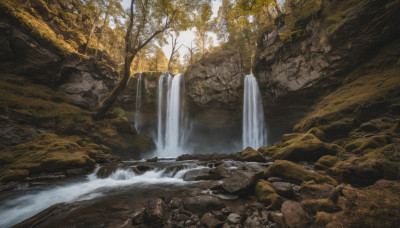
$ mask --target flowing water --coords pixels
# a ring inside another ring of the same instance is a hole
[[[157,156],[162,157],[176,157],[182,154],[187,132],[184,113],[184,99],[181,97],[184,93],[184,87],[183,74],[179,74],[173,77],[169,73],[167,80],[167,93],[164,92],[164,83],[166,74],[162,74],[159,80],[158,93],[158,115]],[[165,107],[162,105],[166,103]]]
[[[140,72],[138,76],[137,82],[136,97],[135,117],[135,129],[139,132],[140,113],[141,102],[142,98],[142,72]]]
[[[82,181],[67,183],[61,186],[43,188],[29,189],[25,191],[17,191],[18,195],[10,196],[3,196],[0,200],[0,227],[9,227],[18,223],[57,203],[70,203],[84,201],[106,196],[112,194],[122,194],[127,191],[130,194],[142,194],[147,197],[151,196],[156,193],[157,189],[162,189],[166,187],[170,190],[172,189],[176,190],[192,183],[183,180],[183,175],[190,170],[204,168],[201,166],[198,167],[195,163],[185,162],[162,161],[154,164],[155,168],[142,174],[137,174],[130,169],[130,164],[124,168],[119,168],[104,178],[98,177],[99,167]]]
[[[242,135],[243,145],[243,149],[249,146],[255,149],[257,149],[262,146],[266,146],[267,142],[267,136],[265,126],[264,118],[264,114],[259,87],[256,79],[254,75],[250,74],[245,77],[244,86],[244,93],[243,116],[243,131]]]

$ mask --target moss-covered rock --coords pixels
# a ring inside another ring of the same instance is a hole
[[[276,193],[272,186],[268,181],[262,180],[255,185],[255,193],[257,197],[258,201],[259,201],[266,204],[267,205],[272,205],[273,208],[278,208],[280,205],[282,201],[281,197]]]
[[[318,227],[326,227],[326,225],[332,221],[332,214],[324,212],[317,212],[316,216],[314,217],[315,223]]]
[[[314,215],[318,212],[320,211],[332,213],[339,211],[340,209],[338,206],[329,199],[314,199],[310,200],[303,200],[301,203],[302,206],[305,211],[310,214]]]
[[[235,154],[235,159],[240,161],[255,162],[265,162],[266,160],[262,154],[258,151],[257,151],[250,147],[247,147],[246,149],[242,151]]]
[[[398,179],[400,176],[400,153],[397,148],[396,144],[390,144],[384,147],[371,150],[367,153],[361,156],[352,157],[344,161],[341,161],[335,164],[335,166],[327,170],[330,174],[336,176],[346,182],[362,186],[367,185],[371,185],[376,181],[382,178],[391,179]]]
[[[314,164],[314,168],[321,170],[325,170],[335,165],[338,160],[338,157],[329,155],[327,155],[322,157]]]
[[[79,168],[83,167],[87,169],[93,169],[96,162],[107,162],[116,158],[101,149],[105,149],[94,142],[89,138],[76,136],[60,136],[53,133],[44,133],[36,136],[28,142],[11,147],[4,151],[0,151],[0,157],[4,153],[12,154],[13,157],[12,162],[0,168],[0,182],[8,181],[17,179],[21,179],[26,176],[43,172],[56,172],[74,168]]]
[[[308,170],[297,164],[293,163],[289,161],[281,160],[277,160],[266,169],[264,173],[265,177],[270,177],[274,176],[277,177],[281,177],[286,180],[291,181],[298,184],[302,183],[304,181],[309,181],[313,180],[316,183],[321,183],[336,184],[336,181],[330,177]]]
[[[335,187],[333,185],[325,183],[321,184],[319,184],[313,181],[306,181],[301,184],[301,187],[299,191],[299,192],[303,200],[312,199],[320,199],[327,198],[331,197],[334,191],[335,191]]]
[[[323,133],[319,130],[315,129],[311,129],[308,133],[299,133],[287,134],[282,137],[282,143],[276,144],[269,148],[260,148],[259,152],[262,152],[264,156],[270,156],[275,159],[282,159],[294,161],[316,161],[321,157],[325,155],[339,155],[344,151],[341,147],[335,144],[326,143],[320,140],[315,134],[319,135],[319,137],[324,138]]]
[[[357,189],[349,187],[344,188],[342,192],[344,196],[340,197],[338,203],[341,207],[342,211],[335,214],[332,220],[326,227],[400,227],[400,195],[398,194],[400,191],[400,182],[396,181],[380,180],[373,185],[363,189]]]
[[[376,136],[361,138],[352,141],[345,146],[346,151],[357,154],[361,153],[367,150],[368,149],[374,149],[382,147],[390,143],[391,143],[391,138],[386,135],[376,135]]]

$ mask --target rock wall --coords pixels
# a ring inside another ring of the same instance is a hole
[[[386,1],[370,0],[358,4],[348,12],[335,29],[329,28],[325,25],[325,19],[321,12],[318,16],[298,23],[304,30],[304,35],[289,42],[283,42],[278,35],[286,30],[286,26],[280,23],[274,31],[268,30],[260,38],[254,64],[253,70],[259,81],[263,94],[266,117],[275,142],[284,131],[289,131],[298,120],[303,117],[318,98],[332,90],[341,83],[344,75],[356,66],[364,62],[380,49],[382,45],[389,42],[399,35],[399,28],[396,21],[400,21],[399,4],[394,4],[389,8]],[[322,11],[327,5],[323,5]]]
[[[95,63],[83,56],[75,55],[66,55],[56,50],[36,39],[22,30],[15,26],[6,19],[1,19],[0,26],[0,73],[22,75],[35,82],[48,85],[52,87],[64,91],[78,106],[94,110],[118,81],[118,73],[111,67],[102,63]]]

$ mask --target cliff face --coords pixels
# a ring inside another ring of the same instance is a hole
[[[279,34],[286,32],[286,27],[282,22],[275,31],[267,30],[260,39],[254,63],[254,73],[258,78],[263,95],[268,124],[272,132],[282,133],[279,129],[287,131],[305,114],[318,98],[332,90],[341,83],[345,75],[357,66],[363,63],[373,56],[386,44],[392,42],[399,34],[399,28],[396,21],[400,21],[399,4],[391,4],[386,1],[369,0],[360,2],[355,1],[340,20],[333,25],[328,22],[329,18],[336,15],[324,15],[328,4],[323,5],[321,11],[318,16],[297,23],[303,30],[304,34],[300,37],[287,42],[281,40]]]

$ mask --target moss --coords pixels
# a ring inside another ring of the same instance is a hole
[[[53,133],[44,133],[36,136],[29,141],[9,148],[8,150],[12,152],[14,157],[13,162],[0,168],[0,181],[12,180],[12,178],[19,178],[23,175],[17,175],[18,173],[29,174],[33,174],[43,172],[57,172],[72,168],[79,168],[84,167],[89,169],[93,168],[96,161],[91,158],[88,154],[98,154],[101,156],[106,157],[98,144],[92,143],[91,139],[77,136],[60,136]],[[23,172],[20,170],[26,170]]]
[[[327,227],[400,227],[400,195],[398,194],[400,191],[400,181],[394,181],[380,180],[371,186],[363,189],[358,189],[347,187],[342,191],[344,196],[340,197],[338,203],[341,207],[343,211],[334,215],[331,223],[329,223]]]
[[[66,54],[77,53],[75,49],[69,44],[62,39],[58,39],[57,35],[48,25],[38,18],[35,17],[29,13],[19,4],[15,2],[11,1],[4,0],[0,0],[0,7],[1,11],[12,17],[16,19],[21,26],[29,30],[32,34],[41,39],[44,40]]]
[[[302,183],[304,181],[308,181],[312,180],[316,183],[321,183],[336,184],[335,180],[328,176],[323,175],[308,170],[299,165],[296,164],[289,161],[281,160],[277,160],[266,169],[264,173],[265,177],[269,177],[273,176],[282,177],[283,179],[293,181],[298,184]]]
[[[332,221],[332,214],[324,212],[317,212],[316,216],[314,217],[315,221],[315,224],[321,227],[325,227],[326,225]]]
[[[393,66],[388,66],[383,69],[379,68],[379,65],[375,66],[374,64],[379,64],[377,59],[371,62],[372,66],[377,67],[366,74],[362,67],[358,68],[351,73],[346,80],[345,84],[324,98],[313,107],[315,111],[303,119],[293,128],[297,132],[305,132],[314,127],[329,129],[331,124],[340,121],[346,125],[345,122],[362,122],[370,118],[374,118],[385,110],[384,105],[396,95],[396,91],[400,91],[400,68]]]
[[[243,161],[254,162],[265,162],[266,160],[261,153],[257,151],[250,147],[247,147],[246,149],[242,151],[235,154],[237,160]]]
[[[263,148],[262,151],[263,155],[268,155],[275,159],[284,159],[294,161],[316,161],[321,157],[325,155],[340,155],[343,151],[343,149],[337,145],[323,142],[312,133],[318,134],[321,138],[324,135],[319,131],[315,129],[311,129],[309,132],[302,134],[301,133],[287,134],[283,136],[283,143],[274,145],[274,147],[267,149]]]
[[[314,165],[314,166],[316,169],[325,170],[335,165],[338,160],[339,159],[335,156],[326,155],[326,156],[321,157]]]
[[[310,214],[315,215],[317,212],[322,211],[332,213],[337,212],[340,208],[336,205],[329,199],[314,199],[310,200],[303,200],[301,203],[302,206],[305,211]]]
[[[0,173],[0,182],[6,182],[15,180],[19,180],[23,179],[28,176],[29,176],[29,171],[25,169],[9,169]]]
[[[391,138],[385,135],[378,135],[376,136],[361,138],[357,139],[349,143],[345,146],[345,149],[349,152],[356,154],[358,154],[364,152],[368,149],[374,149],[382,147],[390,143],[391,143]]]
[[[274,205],[279,204],[281,200],[280,197],[275,191],[272,186],[268,181],[262,180],[255,185],[255,193],[257,197],[258,201],[259,201],[266,204],[267,205]]]
[[[323,7],[323,12],[324,18],[323,23],[327,30],[328,35],[331,35],[346,22],[347,18],[351,15],[351,13],[355,11],[358,6],[362,4],[362,1],[352,0],[343,1],[341,0],[334,0],[329,2],[328,2],[324,8]]]

